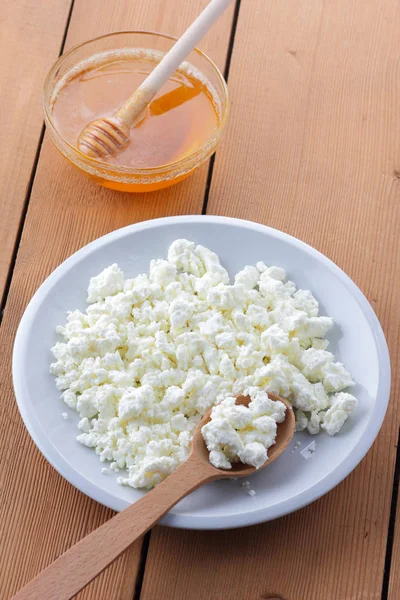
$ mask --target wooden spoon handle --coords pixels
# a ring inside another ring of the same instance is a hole
[[[219,478],[213,473],[211,465],[203,464],[194,457],[191,457],[172,474],[160,484],[135,503],[115,516],[76,544],[51,564],[14,596],[13,600],[68,600],[74,596],[112,562],[136,540],[146,533],[163,515],[181,499],[204,483]]]

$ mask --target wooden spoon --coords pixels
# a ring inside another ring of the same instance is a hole
[[[99,159],[120,152],[128,146],[130,141],[130,129],[140,121],[146,108],[154,97],[196,45],[204,36],[231,2],[233,0],[211,0],[211,2],[180,38],[122,107],[111,116],[97,119],[89,123],[81,133],[78,139],[78,149],[83,153],[93,158]]]
[[[68,600],[74,596],[112,562],[135,541],[143,535],[177,503],[184,497],[204,484],[215,480],[236,477],[247,477],[255,472],[256,468],[240,463],[234,463],[231,470],[216,469],[209,461],[209,454],[200,430],[210,419],[211,409],[203,418],[194,432],[191,452],[187,460],[162,482],[136,502],[115,516],[103,525],[80,541],[50,565],[13,597],[14,600]],[[277,424],[277,435],[275,444],[268,451],[268,459],[262,468],[272,463],[287,447],[293,435],[295,422],[293,410],[288,402],[270,393],[269,398],[283,402],[287,408],[285,422]],[[247,406],[250,401],[249,397],[238,396],[236,402]]]

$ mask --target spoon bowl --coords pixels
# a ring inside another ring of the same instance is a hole
[[[198,425],[194,433],[192,441],[192,450],[188,460],[194,459],[208,465],[217,479],[237,477],[245,477],[249,476],[271,464],[274,460],[280,456],[287,447],[293,437],[295,426],[295,419],[293,410],[291,404],[286,400],[279,397],[272,393],[268,393],[269,398],[273,400],[282,402],[286,407],[285,420],[281,423],[277,423],[277,430],[276,441],[268,450],[268,460],[258,469],[252,466],[239,462],[233,463],[231,469],[218,469],[209,462],[209,452],[207,448],[201,432],[202,427],[211,420],[212,408],[206,413]],[[236,399],[236,404],[248,406],[251,400],[249,396],[240,395]]]

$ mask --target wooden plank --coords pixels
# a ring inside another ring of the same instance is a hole
[[[0,128],[2,135],[2,154],[0,164],[0,204],[1,208],[0,229],[0,302],[3,295],[11,262],[32,170],[42,130],[42,122],[41,93],[46,72],[59,54],[71,0],[59,0],[52,2],[44,0],[18,0],[14,2],[2,2],[0,21]]]
[[[201,213],[207,174],[207,165],[192,177],[176,187],[159,193],[136,195],[123,194],[99,188],[80,175],[59,156],[46,134],[43,145],[1,330],[0,345],[1,392],[0,417],[1,496],[0,501],[0,553],[4,567],[0,566],[0,598],[7,598],[69,546],[110,517],[112,513],[84,496],[69,485],[42,458],[27,434],[17,411],[10,378],[11,363],[10,350],[17,326],[27,302],[39,285],[55,267],[78,248],[109,231],[136,221],[173,214]],[[134,2],[127,0],[112,3],[100,3],[95,0],[76,0],[67,40],[67,46],[105,32],[121,29],[153,29],[179,35],[207,3],[207,0],[194,0],[190,3],[138,0]],[[141,544],[137,544],[81,594],[80,598],[100,600],[132,600]],[[223,68],[225,61],[233,15],[232,9],[226,13],[201,45]]]
[[[255,220],[291,233],[318,248],[348,272],[371,301],[386,332],[391,351],[393,387],[389,412],[376,443],[358,468],[342,484],[318,502],[286,518],[249,529],[221,532],[184,532],[158,528],[152,535],[141,600],[219,599],[244,600],[267,598],[321,600],[379,600],[381,594],[399,417],[399,352],[400,330],[399,299],[400,135],[398,110],[400,42],[400,8],[397,0],[338,0],[334,2],[311,0],[295,3],[287,0],[277,3],[256,0],[241,3],[228,84],[233,102],[231,122],[224,150],[217,153],[207,212]],[[395,580],[391,600],[398,599],[399,579]]]

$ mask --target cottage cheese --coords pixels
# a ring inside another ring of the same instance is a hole
[[[64,402],[80,414],[78,441],[96,451],[102,461],[115,471],[126,470],[119,483],[139,488],[152,488],[188,457],[193,431],[207,410],[228,397],[244,393],[254,395],[262,391],[278,394],[292,402],[296,417],[296,428],[315,435],[322,429],[332,436],[337,433],[356,405],[356,398],[342,391],[353,383],[350,375],[342,364],[335,361],[324,338],[333,324],[332,319],[318,314],[318,302],[308,290],[297,290],[293,282],[287,281],[284,269],[260,262],[239,272],[232,283],[215,252],[187,240],[176,240],[169,249],[167,259],[151,260],[149,272],[127,280],[122,270],[114,263],[89,281],[88,307],[84,313],[77,310],[68,313],[66,324],[56,329],[62,338],[52,349],[54,360],[50,368]]]
[[[235,397],[229,397],[211,409],[211,421],[202,427],[202,434],[209,452],[209,461],[218,469],[231,469],[234,462],[240,462],[251,465],[258,469],[268,460],[267,450],[275,443],[277,431],[277,423],[284,422],[286,407],[282,402],[270,400],[266,392],[252,390],[249,406],[237,405]]]

